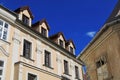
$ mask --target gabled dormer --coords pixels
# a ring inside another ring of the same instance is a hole
[[[16,14],[17,12],[19,16],[19,20],[20,20],[25,24],[29,26],[31,26],[32,21],[33,17],[32,13],[28,6],[23,6],[25,7],[21,7],[15,10]]]
[[[65,45],[66,41],[64,36],[62,32],[58,32],[58,33],[49,37],[49,38],[62,47],[65,48]]]
[[[43,36],[48,37],[49,33],[49,29],[50,29],[48,24],[46,20],[44,19],[42,20],[37,22],[33,24],[32,23],[32,28],[42,34]]]
[[[72,40],[67,40],[65,46],[65,47],[71,54],[75,54],[75,46]]]

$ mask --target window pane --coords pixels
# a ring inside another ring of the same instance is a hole
[[[3,39],[6,40],[7,38],[8,26],[8,25],[9,24],[5,23],[3,35]]]
[[[74,48],[70,47],[70,52],[73,53],[73,49]]]
[[[0,20],[0,38],[6,40],[7,38],[8,28],[8,24]]]
[[[96,63],[97,68],[101,67],[101,62],[99,61],[97,62]]]
[[[68,62],[64,60],[64,70],[65,74],[68,74],[69,73],[68,66]]]
[[[49,67],[51,66],[51,57],[50,59],[51,55],[50,57],[50,52],[46,51],[45,52],[45,65]]]
[[[4,63],[3,61],[0,61],[0,67],[3,67]]]
[[[63,41],[62,40],[58,40],[60,41],[60,46],[64,47],[63,46]]]
[[[28,80],[37,80],[37,76],[29,73],[28,76]]]
[[[1,76],[3,71],[1,69],[0,72],[0,76]]]
[[[29,24],[29,18],[27,16],[23,15],[23,23],[27,24],[28,26]]]
[[[5,41],[7,38],[7,33],[8,32],[4,31],[3,38]]]
[[[79,67],[75,66],[75,72],[76,78],[79,78],[79,73],[78,68]]]
[[[3,21],[0,20],[0,25],[3,26]]]
[[[8,24],[6,22],[4,27],[7,28],[8,28]]]
[[[41,34],[46,37],[47,35],[47,33],[46,28],[45,30],[42,26],[41,30]]]
[[[0,26],[0,38],[2,36],[2,32],[3,28],[4,27]]]
[[[25,40],[24,39],[24,44],[23,49],[24,47],[23,52],[23,56],[27,58],[30,58],[31,56],[31,43],[29,41]]]

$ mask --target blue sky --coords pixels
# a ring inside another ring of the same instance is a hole
[[[50,27],[50,35],[54,34],[58,32],[63,32],[64,35],[66,39],[72,39],[74,42],[76,46],[76,54],[77,56],[90,41],[93,37],[96,32],[104,25],[104,23],[110,14],[118,0],[0,0],[0,4],[4,5],[6,7],[11,10],[14,10],[19,7],[28,5],[30,8],[34,16],[34,18],[33,23],[44,18],[46,18],[47,21]]]

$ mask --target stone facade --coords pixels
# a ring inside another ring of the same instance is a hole
[[[68,43],[64,37],[63,33],[56,37],[57,43],[52,39],[50,39],[49,34],[49,26],[46,20],[44,19],[35,23],[36,24],[32,24],[33,16],[31,11],[28,6],[23,7],[19,8],[14,11],[12,11],[0,5],[0,80],[79,80],[79,79],[83,80],[82,73],[82,67],[83,63],[81,61],[77,60],[75,54],[74,50],[75,50],[73,42],[71,40],[66,46],[66,43]],[[72,47],[73,51],[74,52],[70,52],[70,47]],[[61,43],[59,42],[60,38],[62,40]],[[78,70],[78,74],[77,76],[75,75]],[[67,61],[66,65],[65,62],[65,61]],[[77,65],[77,69],[75,68]]]

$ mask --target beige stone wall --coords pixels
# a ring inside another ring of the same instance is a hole
[[[69,63],[70,73],[73,76],[68,76],[69,79],[75,80],[74,75],[74,67],[76,64],[79,68],[80,72],[80,77],[82,80],[82,74],[81,65],[76,62],[71,58],[68,56],[64,55],[63,51],[60,51],[54,47],[50,46],[48,41],[46,45],[45,41],[43,39],[39,39],[32,33],[24,28],[23,28],[24,26],[21,27],[21,25],[14,23],[16,21],[9,20],[9,19],[5,17],[6,18],[1,17],[2,15],[0,14],[0,18],[4,20],[10,24],[9,31],[8,40],[6,41],[0,40],[0,60],[3,60],[5,62],[4,71],[4,75],[3,73],[4,80],[26,80],[26,76],[28,72],[34,73],[38,76],[38,80],[60,80],[60,78],[55,77],[57,76],[52,76],[40,71],[37,71],[36,68],[38,69],[38,68],[48,72],[51,73],[53,73],[59,76],[62,76],[64,71],[64,62],[63,64],[64,59],[68,60]],[[23,54],[23,45],[24,39],[25,39],[32,43],[31,58],[32,60],[27,59],[22,56]],[[51,66],[53,69],[48,68],[44,66],[44,52],[45,50],[49,51],[51,54]],[[27,63],[28,66],[19,65],[15,64],[19,62],[22,62]],[[34,68],[30,68],[29,65],[34,66]],[[27,13],[29,12],[25,11],[22,13],[29,14]],[[72,68],[71,70],[71,64],[73,63]],[[63,40],[62,36],[59,38]],[[28,16],[30,15],[26,15]],[[72,63],[71,62],[72,59]],[[20,77],[21,76],[23,77]]]
[[[87,49],[81,57],[81,58],[86,64],[87,68],[87,72],[90,77],[90,80],[98,80],[97,74],[96,61],[102,56],[106,56],[107,62],[107,66],[109,74],[109,77],[112,77],[112,80],[119,80],[120,78],[119,76],[120,72],[120,67],[119,69],[120,64],[119,59],[120,61],[120,53],[119,55],[120,49],[119,50],[120,46],[120,24],[115,24],[117,25],[112,26],[99,37],[94,43],[95,44],[91,44],[93,45]],[[111,80],[110,78],[109,80]]]

